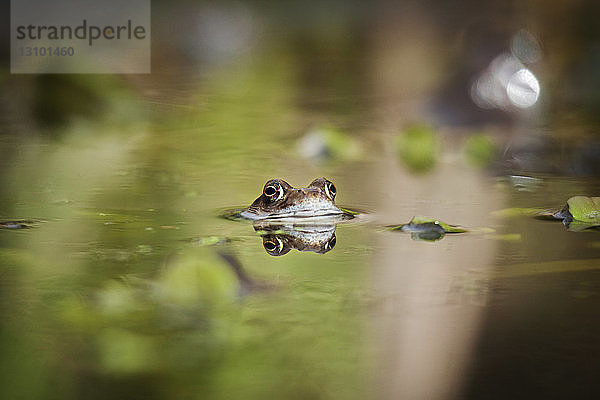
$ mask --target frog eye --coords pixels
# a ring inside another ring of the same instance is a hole
[[[277,255],[283,251],[284,245],[283,241],[279,238],[277,237],[273,237],[263,241],[263,246],[268,253],[272,255]]]
[[[263,191],[264,195],[272,201],[276,201],[282,199],[284,195],[284,190],[282,186],[277,183],[273,183],[266,186],[265,187]]]
[[[326,242],[324,246],[325,252],[329,251],[334,248],[334,247],[336,243],[336,238],[335,233],[328,242]]]
[[[336,195],[336,189],[333,183],[329,182],[327,182],[324,187],[326,195],[333,201]]]

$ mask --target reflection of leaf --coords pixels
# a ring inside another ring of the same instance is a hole
[[[600,229],[600,223],[592,223],[573,220],[568,224],[567,228],[569,231],[578,232],[585,230],[594,229]]]
[[[543,212],[543,210],[538,208],[518,208],[507,208],[499,210],[493,211],[492,214],[493,216],[501,218],[509,218],[523,216],[532,216]]]
[[[580,260],[565,260],[535,263],[530,263],[516,264],[499,267],[494,271],[494,276],[498,278],[511,278],[532,275],[538,275],[552,273],[558,273],[582,271],[592,270],[596,270],[600,269],[600,263],[598,263],[598,259],[582,259]]]
[[[419,241],[429,241],[431,242],[441,240],[445,235],[445,233],[441,231],[437,231],[433,230],[434,231],[415,232],[411,232],[411,239]]]
[[[511,233],[507,234],[500,234],[485,236],[491,239],[508,242],[521,242],[522,238],[521,234],[517,233]]]
[[[576,196],[570,198],[567,202],[569,212],[570,212],[574,220],[591,223],[596,223],[600,224],[600,197],[594,197]]]

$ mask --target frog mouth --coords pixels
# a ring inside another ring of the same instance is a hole
[[[253,212],[249,209],[244,211],[240,214],[242,217],[254,220],[265,219],[271,220],[294,219],[318,218],[338,216],[345,214],[341,209],[332,204],[323,205],[322,203],[308,202],[303,202],[303,203],[286,208],[285,211],[278,211],[270,213]]]

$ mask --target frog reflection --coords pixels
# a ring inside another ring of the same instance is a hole
[[[264,250],[271,256],[281,256],[287,254],[292,248],[303,252],[308,251],[320,254],[324,254],[330,251],[334,248],[336,243],[336,224],[316,225],[284,225],[260,224],[256,223],[253,228],[262,236]]]

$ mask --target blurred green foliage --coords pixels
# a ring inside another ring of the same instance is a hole
[[[465,142],[464,153],[465,157],[468,163],[474,166],[482,168],[483,167],[489,166],[494,159],[497,153],[497,148],[491,139],[486,134],[478,133],[470,136],[466,143]]]
[[[357,159],[361,154],[361,147],[357,141],[346,133],[340,130],[325,126],[311,130],[300,139],[297,147],[300,155],[307,158],[320,159],[345,160],[350,160]]]
[[[398,153],[400,158],[408,169],[415,173],[424,173],[430,171],[435,167],[440,151],[440,144],[436,133],[433,129],[423,125],[414,125],[405,129],[398,138],[396,144]]]

